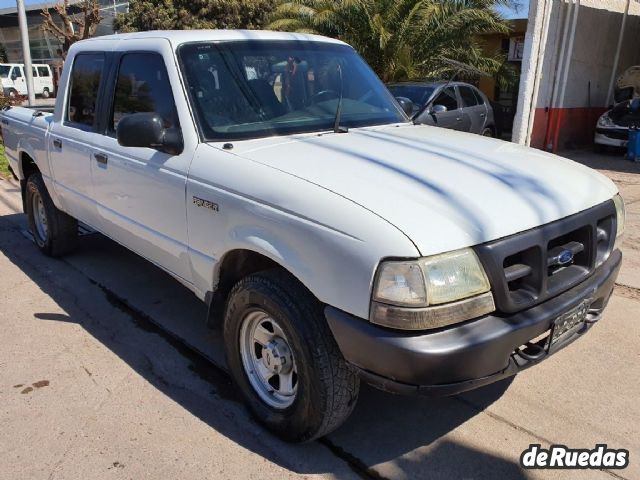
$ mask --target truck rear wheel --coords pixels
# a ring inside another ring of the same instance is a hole
[[[42,92],[42,96],[44,99],[48,99],[50,97],[50,93],[49,89],[45,87]]]
[[[48,256],[56,257],[72,251],[76,247],[78,225],[75,219],[55,207],[40,173],[35,173],[28,177],[26,188],[26,206],[29,225],[37,247]]]
[[[281,270],[270,270],[248,276],[240,281],[231,291],[227,304],[224,325],[225,351],[229,368],[252,412],[258,421],[285,440],[296,442],[306,442],[327,434],[342,424],[355,407],[359,390],[359,377],[343,358],[323,315],[322,304],[294,278]]]

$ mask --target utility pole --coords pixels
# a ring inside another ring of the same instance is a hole
[[[24,0],[16,0],[19,23],[20,33],[22,43],[24,62],[25,77],[28,95],[28,102],[29,106],[35,106],[35,98],[33,80],[32,64],[31,59],[29,40]]]

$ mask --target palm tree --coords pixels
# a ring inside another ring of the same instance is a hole
[[[508,23],[497,13],[495,6],[514,4],[512,0],[285,0],[275,9],[268,27],[272,29],[316,33],[339,38],[353,45],[385,82],[402,79],[429,78],[444,78],[454,73],[455,68],[443,61],[443,57],[450,58],[466,63],[490,74],[495,74],[504,70],[504,58],[500,56],[489,56],[483,53],[478,37],[484,33],[509,33]]]

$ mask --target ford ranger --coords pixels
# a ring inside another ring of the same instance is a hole
[[[586,333],[600,320],[613,288],[622,257],[615,245],[624,228],[624,205],[614,184],[599,173],[560,157],[494,139],[412,123],[398,103],[353,48],[337,40],[302,34],[250,31],[158,31],[101,37],[74,43],[65,62],[54,114],[11,106],[0,115],[7,157],[21,185],[24,208],[38,248],[51,257],[69,253],[76,244],[79,220],[161,267],[209,305],[207,322],[222,329],[228,368],[257,420],[290,441],[309,441],[336,429],[354,409],[361,380],[390,392],[424,395],[451,395],[495,382],[539,362]]]

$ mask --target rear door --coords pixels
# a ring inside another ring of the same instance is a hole
[[[56,191],[63,202],[66,210],[75,217],[94,227],[98,226],[97,210],[93,196],[91,180],[91,168],[93,145],[100,136],[97,132],[99,104],[106,74],[107,57],[103,51],[94,53],[79,53],[69,60],[73,62],[67,81],[69,86],[63,97],[58,99],[55,118],[48,137],[49,159]]]
[[[34,93],[37,94],[41,94],[42,92],[42,84],[35,66],[32,66],[32,74],[34,89]]]
[[[191,269],[188,257],[188,246],[186,212],[186,181],[189,167],[198,141],[184,134],[184,151],[174,155],[150,148],[120,146],[116,137],[117,124],[124,116],[139,112],[156,112],[163,118],[166,127],[180,128],[181,124],[191,122],[187,112],[178,113],[175,98],[182,91],[174,62],[166,64],[165,59],[173,57],[169,41],[159,40],[153,42],[132,40],[123,43],[126,51],[114,52],[114,68],[107,95],[109,106],[106,110],[101,136],[92,153],[91,165],[94,191],[99,213],[101,229],[111,237],[187,282],[191,282]],[[184,95],[178,97],[185,103]]]
[[[478,96],[474,94],[472,87],[464,85],[459,85],[458,88],[462,103],[463,116],[468,126],[468,131],[472,133],[482,134],[486,120],[486,105],[478,103]]]

